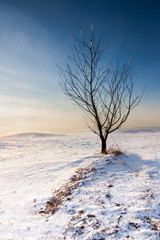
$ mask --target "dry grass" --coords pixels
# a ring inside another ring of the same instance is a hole
[[[107,154],[114,154],[116,156],[125,155],[125,151],[124,153],[120,148],[110,148],[109,150],[108,148]]]
[[[64,200],[70,200],[70,195],[72,194],[72,190],[76,189],[80,184],[80,180],[82,180],[85,176],[87,174],[96,170],[95,169],[94,167],[89,167],[87,168],[81,168],[77,170],[75,175],[73,175],[69,182],[60,189],[54,192],[53,196],[47,203],[44,210],[39,211],[39,213],[48,214],[50,213],[53,214],[60,208]]]

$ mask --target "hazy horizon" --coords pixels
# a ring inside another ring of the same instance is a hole
[[[46,131],[42,132],[44,131],[39,132],[37,131],[15,132],[11,132],[3,134],[0,135],[0,137],[4,137],[25,134],[32,134],[30,135],[34,134],[55,135],[69,135],[89,133],[90,132],[94,134],[90,129],[86,129],[86,130],[73,131],[72,133],[72,131],[54,132],[44,132]],[[138,132],[136,131],[141,132],[145,131],[148,132],[157,132],[155,131],[159,132],[160,131],[160,127],[149,128],[145,127],[141,127],[137,128],[121,128],[115,131],[118,132],[120,131],[125,132],[135,132],[133,131]]]

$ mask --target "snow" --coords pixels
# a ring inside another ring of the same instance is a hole
[[[159,185],[160,167],[160,131],[121,131],[111,134],[109,140],[108,147],[118,147],[125,152],[125,155],[116,156],[112,155],[106,156],[99,154],[100,144],[98,137],[92,133],[86,133],[66,135],[39,134],[35,133],[21,134],[3,137],[0,138],[0,240],[22,240],[81,239],[85,240],[102,239],[142,239],[156,240],[160,239],[160,189]],[[83,178],[79,180],[77,187],[73,189],[70,197],[65,199],[59,209],[53,214],[40,214],[39,211],[45,209],[47,201],[53,196],[54,191],[62,188],[76,172],[80,168],[87,168],[93,166],[95,170],[87,173],[83,172]]]

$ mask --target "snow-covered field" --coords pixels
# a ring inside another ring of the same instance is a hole
[[[102,239],[121,239],[156,240],[160,239],[160,147],[160,131],[133,131],[127,132],[121,131],[111,135],[109,139],[109,147],[116,147],[117,143],[119,148],[124,151],[127,155],[117,157],[112,155],[107,157],[99,154],[100,148],[100,143],[98,137],[92,133],[87,133],[72,135],[22,134],[0,138],[0,240],[42,240],[81,239],[85,240]],[[94,171],[84,174],[82,179],[79,180],[79,186],[75,188],[69,198],[65,199],[60,209],[53,214],[40,214],[39,211],[45,209],[46,203],[52,196],[54,191],[59,189],[66,184],[79,168],[84,168],[89,166],[94,167]]]

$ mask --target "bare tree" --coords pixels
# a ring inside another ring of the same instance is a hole
[[[106,146],[106,142],[109,134],[120,128],[122,124],[126,121],[132,109],[140,102],[143,93],[139,96],[133,97],[133,93],[135,82],[132,78],[132,68],[130,64],[125,64],[121,67],[118,65],[114,68],[111,63],[105,66],[102,65],[102,56],[107,47],[107,43],[101,48],[101,39],[97,40],[95,37],[92,25],[91,30],[90,39],[87,41],[82,31],[81,32],[81,38],[79,39],[75,37],[76,45],[71,50],[71,54],[68,58],[65,69],[60,69],[60,75],[61,79],[60,84],[65,95],[79,106],[85,113],[87,125],[94,133],[98,134],[101,140],[101,153],[107,153]]]

